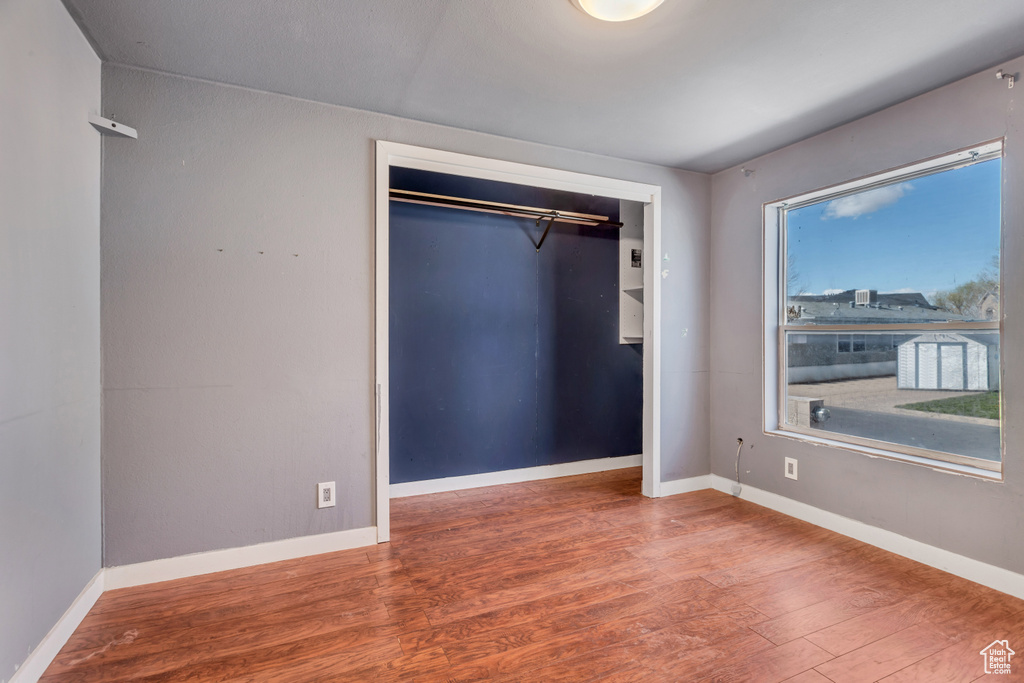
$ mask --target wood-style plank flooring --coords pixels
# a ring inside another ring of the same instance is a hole
[[[981,648],[1004,638],[1022,654],[1009,681],[1024,679],[1024,602],[713,490],[654,500],[641,497],[638,468],[597,474],[392,500],[392,543],[104,593],[50,667],[42,681],[474,681],[765,681],[832,682],[972,681],[984,676]]]

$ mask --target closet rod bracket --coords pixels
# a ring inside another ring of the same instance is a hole
[[[559,215],[557,211],[554,211],[548,221],[548,223],[539,241],[536,246],[536,251],[539,252],[555,220]],[[538,228],[542,219],[539,217],[535,220]]]

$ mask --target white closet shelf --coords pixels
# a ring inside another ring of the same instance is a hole
[[[643,298],[644,286],[636,287],[622,289],[623,293],[627,294],[631,296],[637,300],[643,303]]]

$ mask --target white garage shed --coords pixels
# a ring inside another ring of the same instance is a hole
[[[997,333],[928,333],[908,340],[899,346],[897,381],[899,388],[984,391],[999,389],[999,341]]]

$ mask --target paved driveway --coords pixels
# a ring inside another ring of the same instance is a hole
[[[914,411],[905,411],[914,414],[906,416],[847,408],[831,408],[831,418],[825,423],[822,431],[838,433],[883,440],[889,442],[994,461],[1000,460],[1000,436],[998,426],[959,423],[954,421],[930,419],[922,416],[931,414]]]
[[[789,386],[789,395],[824,399],[826,407],[847,408],[937,420],[998,427],[998,420],[983,418],[947,415],[897,408],[901,404],[921,402],[953,397],[960,397],[982,393],[976,392],[897,389],[896,376],[875,378],[843,380],[809,384],[794,384]]]
[[[914,390],[898,389],[895,376],[877,378],[844,380],[809,384],[794,384],[789,386],[789,395],[823,399],[831,414],[821,431],[846,434],[990,460],[1000,460],[999,420],[949,415],[897,408],[902,404],[973,395],[981,392]]]

